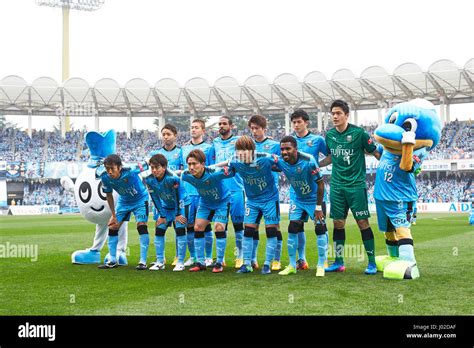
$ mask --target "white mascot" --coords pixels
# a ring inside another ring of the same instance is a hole
[[[65,189],[74,193],[76,202],[83,217],[87,220],[96,225],[95,234],[92,247],[87,249],[74,251],[71,257],[73,264],[101,264],[101,257],[100,253],[108,237],[108,222],[111,216],[111,212],[102,189],[102,182],[94,176],[96,169],[107,155],[115,153],[116,143],[116,135],[114,130],[110,130],[102,134],[94,131],[88,132],[85,137],[86,142],[90,150],[90,159],[88,165],[79,175],[74,185],[70,177],[65,176],[61,178],[61,184]],[[123,266],[128,264],[126,254],[128,231],[128,224],[124,223],[119,230],[119,240],[117,250],[119,265]],[[118,200],[117,194],[114,190],[114,201]],[[103,262],[107,262],[109,255],[108,253]]]

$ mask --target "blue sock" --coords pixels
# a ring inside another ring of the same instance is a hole
[[[141,234],[139,235],[140,239],[140,263],[142,263],[146,264],[148,250],[149,244],[149,234],[147,233],[145,234]]]
[[[257,254],[259,242],[259,240],[257,240],[253,239],[252,246],[252,256],[251,258],[252,262],[257,262]]]
[[[287,243],[289,258],[290,265],[293,266],[296,270],[296,256],[298,241],[298,235],[294,233],[289,233],[288,236],[288,241]]]
[[[245,231],[241,230],[239,231],[235,231],[236,246],[238,251],[238,253],[237,258],[242,259],[243,257],[243,253],[242,244],[244,232]]]
[[[186,246],[187,240],[186,235],[180,235],[182,236],[177,236],[178,254],[177,252],[178,262],[183,264],[186,253]]]
[[[196,258],[196,255],[194,243],[194,231],[188,231],[187,234],[187,240],[188,248],[190,253],[190,257],[195,258]]]
[[[195,238],[194,242],[195,246],[197,261],[198,262],[203,265],[205,264],[205,239],[204,237],[202,238]]]
[[[223,238],[216,238],[216,247],[217,261],[218,263],[222,263],[224,259],[226,247],[227,240],[227,236],[226,238],[225,234]]]
[[[306,260],[305,252],[306,242],[306,237],[304,231],[300,232],[298,232],[298,248],[297,246],[298,254],[298,258],[301,259]]]
[[[321,235],[317,235],[317,239],[318,259],[318,267],[324,267],[325,259],[326,261],[327,245],[327,239],[325,234]]]
[[[251,265],[252,257],[253,238],[254,237],[245,237],[244,235],[242,246],[243,244],[243,256],[244,264],[249,266]]]
[[[277,238],[277,244],[275,250],[274,260],[279,262],[281,260],[282,246],[282,240],[278,240]]]
[[[399,246],[399,256],[401,260],[416,262],[415,258],[413,245],[409,244],[403,244]]]
[[[108,245],[110,256],[110,262],[112,263],[116,263],[117,261],[117,251],[118,239],[118,235],[116,236],[110,236],[109,234],[108,239]]]
[[[265,261],[264,264],[270,266],[271,263],[274,258],[275,254],[275,250],[277,245],[277,237],[270,237],[272,238],[267,238],[266,249]]]
[[[155,235],[154,243],[156,252],[156,260],[159,262],[164,263],[164,252],[165,240],[165,236],[159,236]]]
[[[205,257],[208,258],[212,259],[213,257],[213,235],[212,231],[207,231],[204,233],[205,237]]]

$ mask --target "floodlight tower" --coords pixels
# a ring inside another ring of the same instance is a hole
[[[101,8],[105,1],[106,0],[36,0],[36,4],[42,6],[62,8],[63,23],[62,46],[62,82],[66,81],[69,77],[69,9],[83,11],[95,11]],[[66,117],[66,130],[69,130],[69,117]]]

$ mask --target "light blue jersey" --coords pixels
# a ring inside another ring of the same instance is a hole
[[[167,150],[163,147],[157,150],[151,151],[149,155],[149,157],[151,157],[156,154],[160,154],[164,155],[168,162],[168,168],[172,171],[180,170],[183,169],[182,154],[182,150],[180,147],[176,146],[173,149],[169,150]]]
[[[192,184],[197,190],[200,196],[200,204],[204,204],[210,207],[215,207],[223,204],[223,203],[227,204],[230,196],[230,192],[224,184],[227,181],[235,175],[234,171],[227,168],[222,168],[206,167],[203,174],[199,179],[190,174],[188,170],[185,170],[182,174],[182,180]]]
[[[190,141],[182,147],[181,160],[182,161],[184,170],[188,169],[187,160],[186,162],[187,157],[191,151],[197,149],[202,150],[206,157],[206,165],[208,166],[212,164],[212,157],[211,150],[212,146],[208,143],[204,142],[204,141],[198,144],[194,144]],[[187,182],[183,182],[184,186],[189,196],[198,196],[199,194],[195,187]]]
[[[400,167],[401,155],[393,154],[385,150],[382,153],[376,173],[376,177],[374,193],[374,199],[381,201],[404,202],[411,202],[416,201],[418,197],[415,176],[414,172],[421,166],[423,159],[428,155],[425,148],[414,151],[413,160],[413,169],[409,172],[403,171]]]
[[[173,210],[176,214],[185,216],[185,206],[190,204],[190,199],[179,178],[175,174],[168,170],[167,170],[163,178],[160,180],[152,175],[149,175],[145,180],[151,197],[157,210],[161,216],[165,216],[166,214],[165,210]]]
[[[297,160],[295,164],[291,164],[285,161],[280,157],[276,163],[277,168],[283,171],[289,181],[291,186],[294,190],[294,200],[303,203],[315,203],[317,200],[317,189],[318,187],[317,182],[322,180],[319,167],[315,159],[312,155],[304,153],[298,151]]]
[[[104,193],[111,193],[114,189],[119,195],[118,203],[122,205],[134,205],[148,200],[148,192],[139,175],[139,173],[148,169],[148,166],[145,162],[138,165],[127,167],[123,166],[121,172],[119,179],[113,179],[107,174],[104,164],[97,168],[95,176],[101,179],[103,186],[102,188]]]
[[[218,163],[233,160],[235,155],[235,143],[240,137],[233,135],[228,139],[224,140],[220,137],[214,138],[211,153],[213,163]],[[225,181],[224,184],[227,189],[232,192],[239,191],[243,191],[243,184],[242,179],[239,175],[235,175],[234,178]]]
[[[255,161],[249,164],[234,160],[229,161],[229,168],[237,173],[242,177],[247,198],[249,200],[255,203],[265,203],[270,201],[273,202],[279,198],[279,193],[276,185],[274,185],[272,167],[276,161],[271,155],[263,153],[257,153]]]
[[[297,147],[298,151],[312,155],[315,159],[319,166],[319,159],[321,154],[327,157],[328,153],[327,145],[324,137],[315,134],[309,131],[306,136],[302,137],[298,137],[295,133],[291,135],[296,139],[297,143]],[[323,201],[327,203],[327,194],[326,189],[324,192]],[[290,197],[294,196],[294,191],[292,187],[290,187]]]
[[[269,138],[265,138],[263,141],[259,142],[258,143],[255,139],[256,149],[257,152],[267,153],[272,155],[274,154],[280,156],[281,152],[280,151],[280,146],[279,142]],[[273,172],[273,176],[275,180],[276,187],[278,188],[279,180],[279,173],[277,172]]]

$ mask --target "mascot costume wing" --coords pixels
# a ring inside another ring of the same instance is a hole
[[[413,241],[410,229],[410,215],[413,204],[418,198],[415,177],[415,173],[420,169],[424,156],[438,144],[441,134],[441,124],[433,104],[423,99],[417,99],[407,102],[401,103],[389,110],[384,123],[377,128],[374,134],[376,141],[380,143],[379,150],[382,154],[377,170],[374,196],[376,203],[378,225],[380,231],[385,233],[388,256],[376,256],[377,269],[383,272],[385,278],[394,279],[414,279],[419,277],[420,273],[414,256]]]
[[[86,168],[79,175],[74,185],[70,177],[61,177],[61,185],[67,190],[74,191],[76,201],[80,211],[85,219],[96,225],[96,230],[92,247],[87,249],[74,251],[71,257],[73,264],[101,264],[101,258],[100,252],[106,242],[108,234],[108,222],[111,216],[111,212],[106,200],[106,196],[102,191],[102,182],[95,177],[95,171],[98,166],[102,164],[103,159],[110,154],[115,153],[116,147],[116,134],[114,130],[110,130],[104,133],[100,133],[93,131],[86,133],[85,140],[90,150],[90,159]],[[119,265],[127,265],[126,250],[127,246],[128,224],[124,222],[119,231],[118,253],[119,255]],[[104,262],[108,260],[108,255],[106,255]],[[115,199],[117,201],[117,195],[114,191]]]

